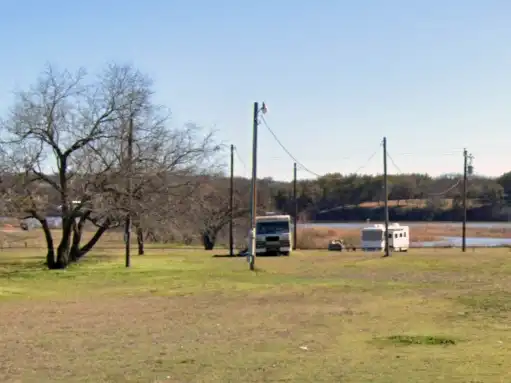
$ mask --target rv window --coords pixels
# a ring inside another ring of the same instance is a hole
[[[257,234],[276,234],[285,233],[290,231],[290,226],[288,221],[264,221],[262,222],[257,222],[256,231]]]
[[[388,233],[388,238],[391,239],[392,237],[392,233],[390,233],[389,235]]]
[[[401,234],[398,236],[403,237],[403,233],[399,233]]]
[[[362,231],[362,240],[365,241],[382,241],[384,237],[383,238],[383,233],[382,231],[374,230],[364,230],[366,231]]]

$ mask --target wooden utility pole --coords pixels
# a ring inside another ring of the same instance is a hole
[[[388,230],[389,226],[389,222],[388,199],[388,185],[387,162],[387,141],[385,136],[383,139],[383,153],[384,187],[384,209],[385,231],[385,242],[384,240],[385,248],[385,252],[384,257],[390,256],[389,241],[389,234]]]
[[[296,250],[297,246],[297,232],[298,212],[298,208],[297,187],[297,165],[295,161],[293,169],[293,199],[294,203],[293,224],[293,235],[292,240],[293,250]]]
[[[257,203],[257,147],[258,125],[258,119],[259,107],[258,102],[254,102],[253,111],[253,136],[252,159],[252,169],[251,192],[251,229],[250,233],[249,260],[249,267],[251,271],[255,270],[256,244],[256,217],[257,213],[256,209]]]
[[[230,213],[229,222],[229,255],[234,257],[234,251],[233,246],[234,248],[233,231],[233,215],[234,193],[234,189],[233,191],[234,185],[234,145],[231,145],[230,150],[230,185],[229,208],[229,215]]]
[[[125,267],[130,268],[130,249],[131,237],[132,205],[132,183],[133,171],[132,167],[133,157],[133,118],[131,117],[129,121],[128,129],[127,146],[128,151],[126,168],[127,172],[126,176],[127,178],[127,186],[126,190],[128,199],[128,208],[126,217],[125,230]]]
[[[466,235],[467,213],[467,191],[468,169],[468,154],[466,149],[464,149],[463,154],[464,159],[463,172],[463,206],[462,229],[462,252],[466,252]]]

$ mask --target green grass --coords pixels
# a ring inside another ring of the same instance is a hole
[[[506,382],[511,380],[508,360],[511,355],[511,268],[506,266],[511,253],[508,249],[470,251],[464,254],[457,250],[418,250],[384,259],[373,253],[298,252],[288,257],[257,257],[257,272],[249,272],[245,258],[214,258],[212,253],[194,250],[172,250],[150,249],[145,257],[133,256],[131,269],[125,269],[122,254],[98,250],[83,262],[64,271],[44,270],[41,251],[2,251],[0,257],[0,382],[7,382],[304,382]]]

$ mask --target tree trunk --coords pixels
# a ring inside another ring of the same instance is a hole
[[[31,216],[39,221],[43,230],[47,247],[46,261],[45,264],[49,269],[55,269],[59,268],[55,260],[55,255],[53,238],[46,218],[42,218],[35,210],[30,211]]]
[[[216,240],[216,235],[212,234],[209,232],[204,232],[203,235],[203,243],[205,250],[206,250],[210,251],[214,249],[215,244]]]
[[[144,244],[144,240],[143,229],[139,226],[138,225],[136,229],[138,248],[138,255],[144,255],[145,253]]]
[[[80,243],[82,238],[83,228],[87,217],[91,214],[88,212],[79,219],[78,224],[75,219],[72,226],[72,241],[70,253],[70,262],[77,262],[81,257]]]
[[[59,245],[57,249],[57,253],[56,268],[61,269],[67,268],[70,262],[70,243],[71,235],[73,220],[68,217],[62,219],[62,238]]]
[[[39,220],[42,226],[44,233],[47,247],[46,264],[49,270],[50,269],[55,269],[56,267],[55,256],[54,245],[52,235],[48,223],[46,219],[42,219],[40,220]]]
[[[95,234],[94,235],[84,246],[80,248],[77,259],[78,260],[88,253],[96,244],[104,233],[108,230],[109,226],[108,222],[103,225],[103,226],[99,227]]]
[[[79,259],[80,247],[79,249],[81,238],[81,234],[77,229],[73,228],[73,232],[72,241],[70,252],[70,262],[75,262]]]

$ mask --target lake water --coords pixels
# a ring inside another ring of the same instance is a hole
[[[413,230],[413,226],[419,226],[423,225],[434,226],[444,226],[459,227],[460,231],[460,237],[443,237],[440,241],[422,242],[416,242],[411,244],[412,246],[423,247],[449,246],[456,247],[461,247],[462,243],[461,232],[462,224],[459,222],[403,222],[402,225],[410,226],[410,230]],[[511,246],[511,238],[497,238],[475,237],[467,237],[466,242],[467,246],[472,247]],[[307,223],[300,226],[307,227],[341,228],[350,229],[362,228],[376,223],[383,223],[381,222],[343,222],[339,223]],[[491,227],[502,228],[511,228],[511,222],[469,222],[466,227],[473,228],[487,228]]]
[[[303,224],[304,227],[318,227],[341,228],[351,229],[356,228],[361,228],[378,223],[383,224],[383,222],[378,222],[374,221],[369,223],[365,222],[351,222],[329,223],[311,223]],[[507,228],[511,228],[511,222],[468,222],[466,227],[479,228],[498,227]],[[455,227],[459,226],[461,230],[462,222],[403,222],[400,224],[412,227],[415,226],[422,226],[426,225],[431,226],[446,226],[446,225]]]

